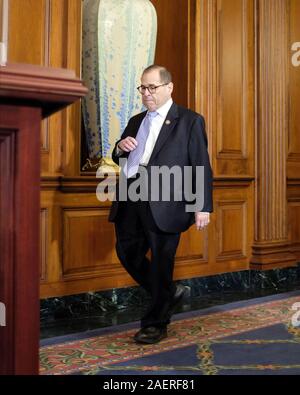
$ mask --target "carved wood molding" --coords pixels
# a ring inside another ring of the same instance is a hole
[[[69,177],[63,177],[43,176],[41,179],[41,191],[48,191],[55,190],[60,191],[66,193],[87,193],[91,192],[95,193],[97,186],[101,180],[101,179],[96,178],[96,176]]]
[[[96,178],[96,175],[92,175],[88,176],[83,176],[67,177],[45,176],[41,177],[41,190],[46,191],[57,190],[66,193],[84,193],[95,192],[98,185],[103,180],[108,177]],[[219,189],[222,188],[246,188],[250,186],[253,181],[254,183],[254,177],[214,177],[214,187]]]
[[[205,116],[207,128],[210,154],[212,158],[214,173],[219,176],[227,175],[232,177],[236,174],[243,176],[254,175],[253,154],[253,131],[254,127],[253,102],[254,93],[253,86],[253,20],[253,0],[230,1],[222,0],[197,0],[196,7],[197,20],[196,29],[196,110]]]
[[[215,177],[213,183],[214,188],[220,189],[223,188],[246,188],[250,187],[251,183],[255,181],[254,177]]]
[[[15,134],[16,130],[0,127],[0,214],[0,255],[1,277],[6,279],[5,283],[0,279],[0,301],[5,303],[6,309],[6,322],[14,323],[14,314],[12,313],[15,309],[14,297],[11,286],[14,276],[14,267],[9,263],[13,260],[14,254],[14,236],[12,231],[14,223],[14,199],[15,185],[9,181],[13,178],[15,170],[15,164],[12,158],[16,148],[16,141]],[[1,357],[6,354],[8,357],[8,364],[12,364],[13,358],[13,354],[8,346],[13,342],[13,337],[12,333],[8,333],[5,340],[1,331],[0,341]],[[2,370],[0,365],[0,374],[6,374]],[[4,215],[1,213],[9,213],[9,215]]]
[[[299,178],[295,179],[292,179],[288,178],[287,181],[287,185],[288,187],[293,186],[295,186],[300,187],[300,180]]]
[[[268,269],[281,268],[293,266],[297,265],[296,257],[293,252],[293,247],[288,239],[278,242],[265,242],[255,243],[252,248],[251,269]]]

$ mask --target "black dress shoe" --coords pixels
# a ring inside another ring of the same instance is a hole
[[[143,344],[154,344],[167,337],[167,327],[157,327],[152,326],[144,328],[143,328],[135,334],[134,338],[135,342]]]

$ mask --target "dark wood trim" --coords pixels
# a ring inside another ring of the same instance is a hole
[[[287,186],[290,187],[294,186],[299,187],[300,187],[300,179],[296,178],[292,179],[293,178],[287,178]]]
[[[75,72],[70,70],[49,68],[25,64],[8,64],[4,67],[0,67],[0,103],[12,104],[18,102],[19,105],[34,106],[41,107],[43,116],[46,117],[72,103],[80,97],[82,97],[87,93],[87,89],[80,80],[75,77]]]
[[[1,127],[0,132],[3,147],[0,154],[1,172],[0,188],[1,210],[1,226],[0,265],[1,269],[0,288],[1,301],[5,304],[7,313],[6,326],[0,328],[1,355],[0,364],[0,374],[29,374],[38,372],[39,362],[37,353],[39,345],[39,221],[40,198],[39,193],[40,134],[41,108],[24,108],[16,106],[7,106],[1,105],[0,110]],[[9,130],[11,135],[6,135]],[[3,141],[3,136],[7,137]]]
[[[213,182],[214,188],[218,189],[225,188],[245,188],[249,187],[251,183],[255,181],[254,177],[250,176],[248,177],[215,177]]]
[[[293,247],[288,239],[284,242],[255,242],[252,247],[252,254],[250,266],[250,269],[267,270],[277,268],[275,269],[287,267],[297,266],[297,260],[293,250]]]
[[[84,95],[86,91],[80,80],[76,79],[73,72],[28,65],[10,65],[0,68],[0,256],[0,302],[6,305],[6,326],[0,328],[0,375],[35,375],[39,373],[39,306],[40,268],[40,147],[41,122],[42,118],[70,104]]]
[[[104,178],[96,178],[96,173],[90,173],[90,175],[71,177],[57,177],[45,176],[41,177],[41,190],[56,190],[61,191],[65,193],[84,193],[95,192],[98,184]],[[232,188],[236,187],[241,188],[248,187],[254,181],[254,177],[243,177],[239,178],[227,177],[215,177],[214,180],[214,188]]]

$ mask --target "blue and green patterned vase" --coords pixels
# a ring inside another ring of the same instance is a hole
[[[157,31],[157,18],[155,9],[150,0],[83,0],[83,79],[90,92],[83,101],[83,115],[89,154],[89,159],[101,159],[101,164],[112,165],[111,156],[115,143],[120,137],[129,119],[134,115],[142,110],[141,98],[136,88],[140,83],[140,77],[144,69],[154,62]]]

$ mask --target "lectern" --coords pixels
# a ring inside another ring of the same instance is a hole
[[[10,64],[0,67],[0,299],[2,316],[0,322],[0,374],[19,375],[39,374],[39,296],[40,261],[39,247],[40,187],[40,138],[41,120],[62,109],[85,95],[87,90],[71,70],[57,69],[21,64]]]

